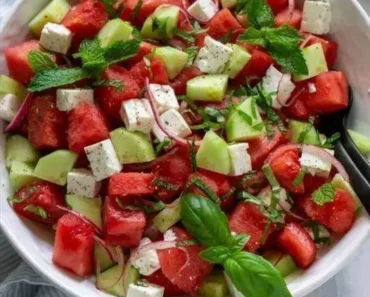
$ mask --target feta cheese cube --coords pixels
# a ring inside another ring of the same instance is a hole
[[[314,176],[316,175],[324,177],[328,177],[331,170],[331,164],[327,162],[318,156],[309,152],[303,146],[302,154],[299,160],[301,165],[301,166],[305,166],[307,168],[307,172]],[[326,149],[326,151],[332,155],[334,155],[334,151]]]
[[[301,31],[307,32],[320,35],[326,34],[330,32],[331,18],[331,9],[330,2],[324,1],[313,1],[305,1],[303,9],[303,14],[301,26]]]
[[[286,103],[289,99],[291,95],[295,88],[295,85],[292,83],[290,74],[284,75],[279,71],[272,65],[268,69],[265,76],[262,81],[264,89],[269,93],[271,93],[272,102],[272,106],[277,109],[281,109],[283,105],[282,104]],[[277,95],[280,90],[280,96],[278,101]]]
[[[317,90],[315,84],[313,83],[308,83],[308,89],[309,93],[316,93]]]
[[[72,37],[72,33],[69,29],[62,25],[51,23],[47,23],[44,27],[41,34],[40,40],[40,44],[45,48],[50,51],[62,54],[67,54],[68,51],[71,45]]]
[[[238,144],[228,145],[228,150],[231,162],[231,168],[230,175],[235,176],[239,176],[244,174],[252,170],[251,159],[250,155],[248,154],[247,150],[249,147],[248,143],[240,143]]]
[[[91,198],[96,197],[101,187],[101,182],[98,182],[92,172],[92,171],[85,169],[74,169],[68,173],[67,180],[67,193],[82,196],[89,197]]]
[[[164,234],[164,241],[176,241],[177,239],[177,237],[175,233],[172,229],[167,230]]]
[[[225,271],[224,273],[224,277],[225,275],[226,282],[228,286],[231,297],[244,297],[244,295],[239,291],[237,289],[234,285],[231,280],[226,273]]]
[[[56,104],[57,108],[61,111],[66,111],[68,112],[72,110],[78,106],[78,104],[87,102],[88,103],[94,103],[94,91],[91,89],[58,89],[57,92],[57,97]]]
[[[155,272],[161,268],[157,252],[155,249],[153,249],[139,254],[138,258],[133,262],[133,266],[139,270],[140,274],[146,276],[150,275]],[[148,238],[143,238],[140,243],[139,247],[141,247],[150,244],[152,241]]]
[[[170,109],[174,109],[178,110],[179,108],[179,104],[176,96],[174,91],[172,87],[168,85],[150,84],[149,87],[150,90],[153,95],[156,106],[158,110],[159,114],[161,114]]]
[[[174,109],[170,109],[161,115],[160,118],[166,130],[171,132],[177,136],[184,138],[192,134],[192,132],[190,128],[182,116],[178,111]],[[156,138],[162,142],[163,141],[167,138],[166,134],[162,131],[156,123],[154,123],[153,129],[152,131]]]
[[[213,18],[218,11],[219,10],[217,6],[214,1],[210,0],[197,0],[188,8],[188,12],[195,18],[203,22],[207,22],[209,20]]]
[[[6,94],[0,96],[0,119],[10,122],[12,121],[19,109],[22,103],[22,100],[21,100],[16,96],[12,94]]]
[[[152,130],[154,122],[154,117],[150,107],[150,105],[147,99],[130,99],[132,100],[123,101],[121,106],[120,113],[121,118],[125,124],[128,131],[138,131],[147,134]]]
[[[110,139],[85,147],[84,149],[88,159],[93,173],[97,181],[100,181],[111,176],[112,175],[121,171],[122,167],[119,161],[112,143]]]
[[[205,39],[205,47],[201,48],[195,60],[194,65],[198,67],[202,72],[214,74],[221,73],[225,67],[231,56],[233,52],[231,48],[212,38],[208,36]]]
[[[136,284],[131,284],[129,285],[126,297],[163,297],[164,293],[164,287],[158,286],[150,283],[144,282],[140,282]]]

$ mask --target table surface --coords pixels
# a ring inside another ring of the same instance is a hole
[[[370,237],[356,256],[355,254],[350,263],[342,271],[320,288],[307,296],[308,297],[370,297],[370,283],[369,279],[370,269]],[[3,16],[7,13],[7,9],[14,0],[0,0],[0,23]],[[370,0],[358,0],[364,7],[366,11],[370,14]]]

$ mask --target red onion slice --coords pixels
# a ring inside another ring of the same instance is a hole
[[[302,42],[300,46],[301,49],[303,49],[311,39],[312,37],[313,39],[313,35],[312,34],[308,34],[308,35]]]
[[[285,24],[289,24],[293,16],[295,7],[295,0],[289,0],[288,5],[287,18]]]
[[[13,119],[5,129],[5,133],[13,132],[14,131],[18,129],[21,125],[25,117],[29,112],[31,105],[33,97],[33,95],[32,93],[28,93],[21,105],[18,111]]]
[[[182,267],[178,270],[177,274],[172,278],[169,280],[173,283],[176,283],[176,280],[179,276],[180,278],[182,277],[181,274],[182,273],[184,269],[186,269],[190,261],[190,256],[188,252],[185,247],[181,247],[177,249],[181,250],[185,254],[186,258],[186,260]]]

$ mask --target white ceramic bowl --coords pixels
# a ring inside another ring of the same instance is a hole
[[[4,148],[5,138],[3,134],[2,123],[0,124],[0,225],[14,247],[23,258],[37,271],[59,287],[73,296],[80,297],[108,296],[95,289],[93,280],[78,278],[54,266],[51,261],[52,253],[53,234],[47,228],[17,216],[8,204],[6,199],[12,192],[9,182],[8,175],[4,165]],[[332,37],[340,44],[339,59],[336,67],[346,72],[355,93],[355,102],[353,111],[351,115],[351,127],[370,136],[370,100],[368,92],[370,85],[370,60],[369,56],[370,42],[370,20],[356,0],[331,0],[333,11],[333,28]],[[291,276],[287,280],[289,287],[294,297],[302,297],[321,285],[337,273],[358,250],[370,232],[370,218],[364,214],[359,217],[351,231],[334,245],[321,253],[318,260],[306,271],[300,271]],[[1,49],[16,44],[24,40],[28,36],[27,23],[49,0],[16,0],[8,18],[0,27],[1,38],[0,43]],[[2,50],[1,50],[0,61],[0,73],[7,73]]]

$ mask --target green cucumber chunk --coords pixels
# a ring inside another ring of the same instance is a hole
[[[263,254],[263,257],[273,265],[280,273],[283,277],[285,277],[295,272],[298,268],[290,255],[277,251],[268,251]]]
[[[248,63],[250,60],[252,56],[246,50],[239,46],[235,44],[226,44],[226,46],[230,47],[233,51],[229,61],[226,66],[223,72],[223,74],[225,74],[229,76],[229,78],[234,79],[240,72]]]
[[[56,184],[62,186],[66,185],[67,181],[67,176],[74,166],[76,161],[77,161],[78,155],[70,151],[66,150],[58,150],[39,159],[39,160],[34,171],[34,176],[39,178]]]
[[[321,43],[317,43],[302,49],[302,53],[305,59],[308,69],[308,74],[306,75],[295,75],[294,78],[295,81],[301,81],[309,79],[314,77],[320,74],[320,73],[327,72],[328,68],[324,52]]]
[[[158,8],[154,13],[147,18],[141,30],[141,33],[144,38],[159,40],[166,40],[171,37],[172,39],[174,27],[176,29],[179,18],[179,8],[176,6],[164,6]]]
[[[27,93],[26,89],[24,86],[13,79],[5,75],[0,75],[0,95],[11,94],[15,95],[18,98],[22,100],[24,99]]]
[[[222,7],[225,8],[230,8],[228,9],[235,7],[238,2],[238,0],[221,0]]]
[[[118,128],[110,133],[111,140],[120,162],[122,164],[142,163],[149,162],[155,159],[156,157],[154,149],[147,135],[139,132],[130,132],[123,128]]]
[[[37,178],[33,176],[34,168],[35,168],[32,164],[20,162],[15,160],[12,164],[10,171],[10,179],[13,189],[17,190],[29,184],[38,180]]]
[[[361,152],[362,154],[367,155],[365,154],[370,154],[370,138],[362,134],[352,130],[348,129],[348,132],[352,138],[358,148]]]
[[[80,213],[92,221],[95,225],[101,229],[102,229],[101,207],[102,203],[100,198],[91,198],[82,196],[72,195],[66,195],[66,201],[67,205],[77,212]]]
[[[105,271],[110,268],[114,265],[114,261],[111,258],[108,252],[102,244],[98,242],[96,242],[94,248],[94,255],[95,263],[98,263],[100,269],[100,273],[101,272]]]
[[[228,83],[228,76],[224,74],[217,75],[204,75],[196,77],[192,79],[187,82],[187,96],[191,99],[195,101],[209,101],[214,102],[212,101],[218,102],[222,101],[225,95],[227,89]]]
[[[201,145],[196,155],[196,159],[197,165],[200,168],[215,172],[226,175],[230,174],[231,167],[231,163],[227,144],[224,139],[219,136],[211,130],[206,133],[204,137]]]
[[[254,98],[248,98],[243,102],[239,105],[236,108],[230,115],[226,122],[226,132],[227,138],[229,142],[238,141],[248,141],[263,136],[266,132],[266,130],[259,112],[256,107],[256,104],[253,103]]]
[[[188,60],[188,54],[180,50],[167,46],[163,47],[157,47],[154,51],[153,58],[158,58],[162,60],[165,65],[167,73],[170,79],[174,79],[183,69],[187,64]]]
[[[40,36],[43,28],[45,24],[50,22],[53,23],[60,23],[69,11],[71,7],[67,0],[53,0],[40,12],[32,19],[28,26],[32,33],[37,36]]]
[[[211,272],[213,273],[208,276],[207,276],[200,288],[197,294],[198,297],[228,297],[229,295],[229,291],[228,286],[226,280],[222,271],[216,270],[218,271]]]
[[[304,133],[308,129],[310,124],[305,122],[301,122],[296,120],[289,120],[289,125],[288,125],[290,133],[290,141],[293,143],[298,143],[301,133]],[[316,129],[312,126],[311,128],[306,134],[303,140],[303,143],[306,144],[319,145],[321,144],[320,137],[320,136]]]
[[[180,209],[180,204],[175,202],[174,201],[174,206],[168,206],[157,214],[154,218],[153,221],[154,225],[163,233],[165,232],[178,222],[181,220]]]
[[[129,286],[129,285],[134,284],[140,279],[140,274],[138,270],[135,267],[131,266],[130,267],[127,273],[124,277],[123,282],[124,292],[126,296]]]
[[[38,151],[33,148],[30,143],[25,137],[18,135],[12,135],[7,138],[6,143],[6,167],[9,168],[11,167],[13,162],[16,161],[27,163],[36,163],[39,159],[40,155]]]
[[[119,297],[125,297],[124,282],[123,283],[124,278],[123,271],[125,268],[121,266],[117,265],[116,265],[97,276],[96,280],[96,284],[98,288],[108,288],[103,290],[112,295]]]
[[[118,18],[108,21],[103,28],[102,28],[97,37],[99,38],[102,47],[105,48],[113,44],[114,42],[119,41],[126,41],[130,39],[133,28],[130,24]]]

